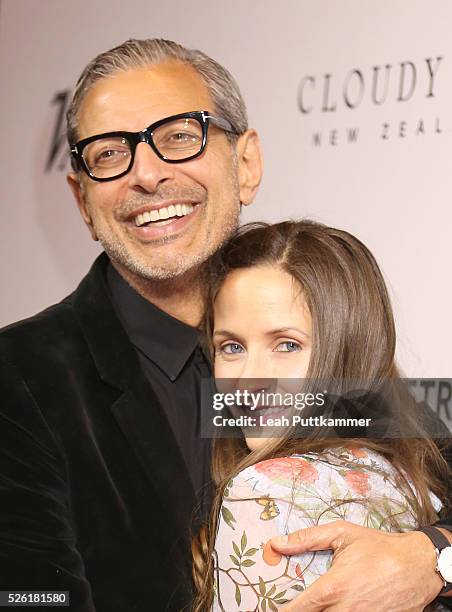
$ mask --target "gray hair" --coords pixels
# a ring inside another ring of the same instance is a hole
[[[247,129],[248,123],[246,107],[238,86],[231,74],[217,62],[198,50],[188,49],[177,43],[163,39],[129,39],[120,45],[95,57],[84,69],[76,84],[71,103],[67,112],[67,137],[70,147],[78,140],[78,115],[83,99],[91,87],[98,81],[119,72],[130,69],[143,68],[169,60],[173,60],[188,64],[196,70],[209,91],[215,107],[213,111],[230,122],[236,134],[241,134]]]

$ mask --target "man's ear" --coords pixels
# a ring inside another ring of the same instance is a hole
[[[241,204],[246,206],[252,203],[257,192],[262,177],[263,169],[263,164],[262,155],[259,137],[257,133],[254,129],[249,129],[240,136],[237,141],[236,146],[238,165],[238,175]]]
[[[82,186],[79,177],[76,173],[72,172],[67,174],[66,179],[69,186],[73,194],[82,217],[89,230],[93,240],[98,242],[98,238],[94,228],[91,216],[87,208],[84,195]]]

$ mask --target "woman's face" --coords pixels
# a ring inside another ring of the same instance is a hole
[[[257,392],[259,390],[280,391],[285,379],[292,379],[292,384],[306,375],[310,359],[312,330],[311,316],[298,283],[288,273],[275,266],[256,266],[251,268],[236,270],[227,276],[218,294],[214,308],[214,328],[213,341],[215,352],[215,378],[233,379],[235,387]],[[269,440],[263,437],[247,437],[245,429],[246,442],[251,451],[260,447]],[[252,415],[257,416],[260,409],[256,409]],[[277,390],[274,382],[279,380]],[[271,379],[267,384],[263,379]],[[273,415],[278,413],[273,408]]]

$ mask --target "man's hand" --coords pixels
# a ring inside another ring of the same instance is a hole
[[[284,538],[274,538],[270,541],[273,548],[286,555],[291,555],[312,551],[333,549],[333,564],[329,571],[289,604],[283,608],[284,612],[421,612],[437,596],[443,584],[436,570],[436,554],[430,539],[421,532],[389,533],[363,527],[344,521],[336,521],[329,524],[297,531],[288,536],[288,543],[284,544]]]

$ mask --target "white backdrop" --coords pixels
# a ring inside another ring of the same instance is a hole
[[[452,228],[452,38],[450,34],[452,7],[450,0],[279,0],[209,0],[166,0],[97,0],[72,2],[57,0],[1,0],[0,33],[2,229],[0,253],[2,290],[0,325],[23,318],[64,297],[74,288],[98,252],[81,221],[65,182],[63,140],[59,118],[65,98],[88,59],[130,37],[166,37],[203,50],[228,67],[239,83],[248,106],[251,124],[259,130],[263,141],[266,165],[265,178],[256,203],[247,210],[243,220],[308,216],[354,232],[374,251],[390,286],[397,317],[399,360],[405,372],[412,377],[451,377]],[[46,172],[52,143],[56,143],[55,155]]]

